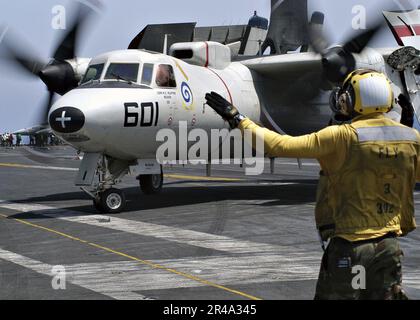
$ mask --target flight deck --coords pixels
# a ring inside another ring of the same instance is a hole
[[[38,162],[25,156],[21,149],[0,148],[0,299],[136,299],[204,300],[227,299],[313,299],[322,252],[314,224],[314,206],[319,167],[315,161],[303,159],[301,169],[295,159],[276,159],[273,175],[268,161],[264,175],[245,177],[243,168],[232,165],[213,166],[211,177],[206,176],[206,166],[164,166],[164,186],[161,194],[148,196],[142,194],[137,181],[132,177],[126,177],[119,186],[127,193],[127,209],[121,214],[103,214],[96,211],[89,196],[72,185],[79,163],[73,149],[60,146],[36,151],[51,156],[47,164]],[[403,262],[403,285],[410,298],[420,299],[420,251],[420,229],[400,241],[405,255]],[[415,209],[420,210],[420,193],[415,191]],[[64,285],[57,280],[57,276],[64,276]]]

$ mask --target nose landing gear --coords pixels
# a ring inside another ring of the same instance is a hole
[[[83,188],[81,188],[93,198],[93,205],[99,212],[108,213],[120,213],[126,208],[126,198],[123,191],[115,188],[113,186],[120,182],[123,176],[129,172],[128,167],[129,169],[130,162],[114,159],[103,155],[97,164],[96,173],[98,177],[98,183],[94,184],[94,191],[89,191]]]
[[[120,213],[126,208],[126,198],[124,192],[113,187],[121,182],[122,178],[129,173],[134,176],[137,175],[140,185],[140,187],[144,194],[157,194],[162,190],[163,182],[163,173],[162,166],[160,166],[160,171],[150,170],[136,170],[132,167],[140,166],[137,161],[129,161],[113,158],[105,155],[93,154],[89,158],[89,154],[85,154],[83,161],[79,169],[79,174],[76,181],[82,181],[77,185],[93,199],[93,205],[99,212],[106,213]],[[95,184],[94,182],[94,176],[98,176]],[[89,185],[92,189],[88,189]],[[144,172],[149,174],[142,174]],[[156,172],[152,174],[149,172]]]
[[[126,198],[123,191],[113,187],[119,183],[124,176],[130,172],[132,174],[139,171],[133,171],[129,168],[136,165],[138,161],[128,161],[112,158],[103,154],[99,158],[95,158],[90,165],[86,165],[83,169],[79,169],[79,173],[84,179],[88,172],[94,172],[90,181],[91,190],[81,186],[82,190],[92,197],[94,206],[99,212],[108,213],[118,213],[123,211],[126,206]],[[160,173],[154,174],[141,174],[136,177],[139,181],[140,187],[144,194],[157,194],[162,190],[163,182],[163,173],[162,166],[160,166]],[[97,183],[93,183],[93,177],[95,173],[97,177]],[[85,155],[87,163],[88,157]],[[89,184],[84,185],[89,187]]]

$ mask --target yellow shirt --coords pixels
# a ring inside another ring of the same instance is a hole
[[[354,128],[348,125],[332,126],[327,127],[315,133],[294,137],[286,135],[282,135],[264,128],[261,128],[249,119],[244,119],[239,125],[240,130],[252,130],[254,135],[259,135],[264,141],[264,150],[269,157],[313,158],[317,159],[320,164],[322,170],[327,176],[336,174],[344,165],[348,155],[350,145],[356,134]],[[353,122],[368,119],[372,125],[382,125],[388,121],[383,114],[371,114],[367,116],[360,116],[354,119]],[[338,234],[336,235],[344,238],[350,241],[356,241],[376,238],[385,235],[387,232],[365,235],[348,234],[342,235]],[[416,180],[420,181],[420,170],[416,171]]]

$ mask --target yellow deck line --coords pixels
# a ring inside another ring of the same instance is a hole
[[[166,271],[180,276],[203,284],[209,286],[223,290],[243,297],[252,300],[261,300],[261,298],[256,297],[240,291],[229,288],[201,278],[181,271],[176,270],[172,268],[168,268],[162,265],[146,260],[141,259],[109,248],[98,244],[81,239],[59,231],[36,224],[17,218],[13,218],[3,214],[0,214],[0,217],[5,218],[10,218],[20,223],[58,235],[69,239],[75,241],[112,253],[116,255],[121,256],[148,266],[152,268]]]

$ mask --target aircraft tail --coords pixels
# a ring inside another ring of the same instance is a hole
[[[290,51],[294,51],[301,47],[301,51],[303,52],[307,51],[309,46],[308,27],[308,7],[307,0],[271,0],[271,13],[270,24],[268,34],[266,39],[262,46],[263,53],[268,47],[271,49],[271,54],[284,54]],[[314,12],[310,23],[321,28],[324,22],[324,14],[320,12]]]
[[[420,8],[415,10],[409,11],[392,12],[384,11],[383,13],[386,20],[397,42],[401,46],[411,46],[420,49]]]

